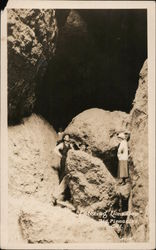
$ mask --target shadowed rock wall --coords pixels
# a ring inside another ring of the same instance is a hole
[[[9,124],[16,124],[20,122],[22,118],[31,114],[34,108],[35,103],[36,99],[36,81],[37,77],[41,79],[45,72],[49,61],[54,54],[55,50],[55,42],[57,34],[57,27],[54,10],[28,9],[9,9],[8,12],[8,120]]]

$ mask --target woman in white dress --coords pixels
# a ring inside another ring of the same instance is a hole
[[[128,146],[125,134],[124,133],[120,133],[118,136],[118,137],[121,141],[118,148],[117,156],[119,161],[118,170],[118,178],[121,178],[122,179],[122,183],[125,184],[126,177],[127,179],[128,177]]]

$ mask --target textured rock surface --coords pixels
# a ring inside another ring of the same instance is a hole
[[[129,125],[129,115],[124,112],[117,111],[111,112],[100,109],[94,108],[95,109],[90,109],[83,112],[74,118],[67,128],[66,127],[65,133],[69,133],[72,138],[78,143],[83,143],[86,147],[86,152],[93,154],[93,155],[102,159],[111,173],[115,176],[117,175],[116,170],[117,172],[117,158],[116,154],[117,147],[119,143],[119,139],[117,137],[117,133],[123,131],[128,131]]]
[[[119,208],[119,199],[120,195],[128,200],[131,186],[128,184],[124,187],[120,187],[116,181],[118,164],[117,153],[117,149],[119,142],[117,135],[120,131],[128,132],[129,124],[129,115],[119,111],[111,112],[96,108],[87,110],[75,117],[66,129],[64,133],[69,133],[71,138],[76,145],[78,145],[80,150],[69,151],[66,165],[67,167],[69,179],[69,185],[74,206],[76,207],[79,212],[89,213],[96,212],[94,217],[97,218],[96,213],[107,212],[108,215],[111,210],[116,212]]]
[[[8,240],[9,244],[14,244],[12,243],[19,244],[23,244],[28,242],[23,238],[21,231],[21,229],[19,223],[19,219],[20,211],[23,205],[31,206],[30,199],[29,201],[28,197],[24,197],[24,195],[23,195],[19,198],[14,198],[9,195],[8,198]]]
[[[57,207],[52,207],[48,205],[31,200],[30,201],[30,205],[22,204],[19,215],[19,223],[23,237],[28,243],[82,243],[87,242],[85,243],[96,242],[119,242],[119,238],[112,228],[103,222],[98,222],[84,215],[77,215],[65,208],[64,209]]]
[[[132,110],[130,114],[131,118],[131,125],[130,123],[131,129],[130,148],[131,156],[133,163],[133,165],[130,172],[132,181],[132,190],[130,202],[129,206],[132,212],[136,213],[134,220],[134,225],[132,229],[132,232],[136,241],[144,241],[148,239],[148,201],[149,197],[148,192],[149,191],[148,186],[149,186],[148,179],[148,170],[149,172],[148,163],[148,81],[147,77],[148,69],[147,60],[146,60],[140,72],[139,86],[138,87],[134,101],[134,105]]]
[[[8,111],[9,123],[15,123],[19,121],[24,116],[31,114],[35,104],[36,96],[35,90],[36,88],[36,77],[40,78],[44,73],[48,62],[53,55],[55,51],[55,42],[57,31],[57,27],[55,18],[55,14],[54,10],[26,9],[27,10],[17,9],[9,9],[8,12]]]
[[[8,151],[9,160],[8,158],[9,170],[9,194],[13,196],[19,197],[26,194],[28,198],[32,196],[44,202],[51,202],[51,195],[53,192],[55,187],[58,183],[58,179],[57,172],[51,167],[55,164],[57,159],[55,157],[53,153],[53,149],[55,145],[56,141],[56,134],[52,127],[46,122],[41,118],[33,114],[31,117],[25,119],[23,124],[17,126],[9,127],[8,135],[9,153]],[[54,157],[55,159],[55,163],[54,162]]]
[[[71,136],[75,137],[81,141],[85,143],[84,144],[88,145],[88,150],[92,152],[103,152],[108,150],[115,146],[118,142],[117,140],[116,133],[120,132],[121,131],[125,131],[128,127],[128,122],[129,116],[128,114],[124,112],[118,111],[111,112],[96,108],[95,108],[84,111],[74,118],[65,131],[67,133],[71,134]]]
[[[113,210],[113,205],[114,207],[117,198],[115,190],[116,182],[101,160],[86,153],[82,151],[78,150],[79,151],[70,150],[68,154],[67,162],[67,166],[69,182],[69,187],[71,191],[72,201],[78,212],[84,212],[90,214],[95,211],[95,213]]]

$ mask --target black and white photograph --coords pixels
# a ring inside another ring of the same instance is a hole
[[[155,185],[154,181],[155,173],[155,144],[154,140],[155,130],[155,101],[154,97],[155,81],[155,52],[154,27],[155,1],[98,1],[29,1],[15,0],[9,2],[1,14],[1,146],[1,249],[155,249]]]

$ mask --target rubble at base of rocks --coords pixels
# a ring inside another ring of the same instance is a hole
[[[98,222],[92,219],[85,215],[77,215],[69,210],[65,208],[64,209],[57,207],[52,207],[48,205],[41,203],[37,202],[34,200],[30,201],[30,206],[22,206],[21,210],[19,214],[19,223],[24,239],[26,239],[28,243],[86,243],[93,242],[91,243],[102,242],[119,242],[119,239],[117,235],[107,223],[102,222]]]

